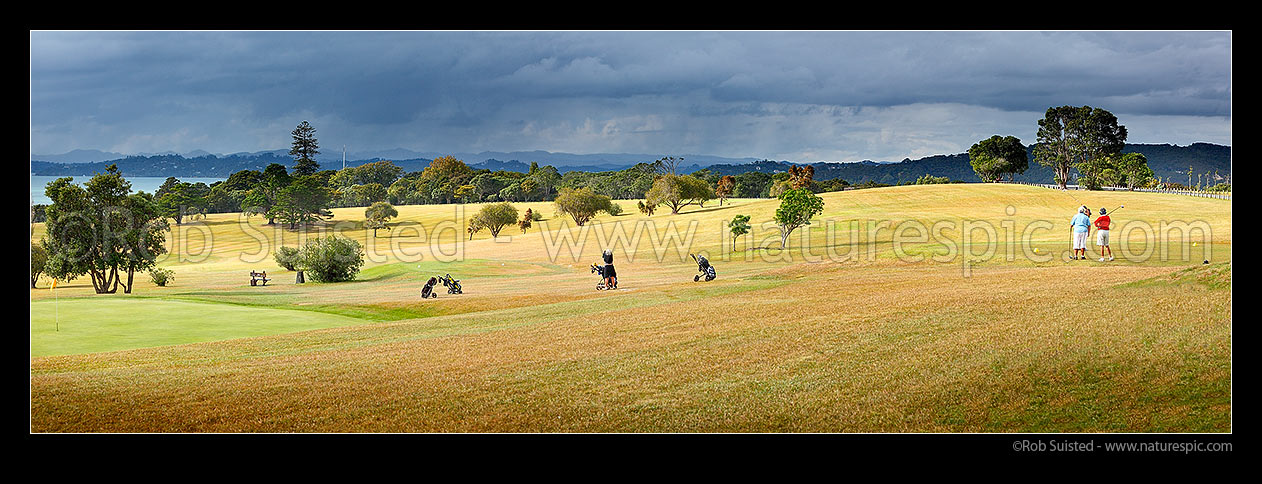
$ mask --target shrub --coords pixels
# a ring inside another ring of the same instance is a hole
[[[951,183],[950,177],[941,177],[933,176],[929,174],[925,174],[917,179],[914,183],[918,185],[925,184],[947,184]]]
[[[174,282],[175,279],[172,270],[163,269],[155,267],[149,271],[150,276],[153,282],[158,286],[164,287]]]
[[[605,211],[611,215],[615,216],[622,215],[623,211],[622,207],[618,204],[611,201],[609,205]]]
[[[280,246],[274,256],[274,259],[278,265],[289,271],[294,271],[299,265],[300,261],[298,249],[289,247]]]
[[[361,246],[358,242],[348,238],[330,235],[324,238],[320,238],[308,241],[299,252],[300,265],[313,280],[319,282],[339,282],[353,280],[363,264],[363,254]]]
[[[638,210],[645,215],[652,216],[656,208],[656,205],[650,204],[645,204],[644,201],[638,201],[637,206]]]
[[[733,250],[735,250],[736,244],[736,239],[743,235],[747,234],[751,228],[748,223],[751,217],[747,215],[736,215],[728,224],[729,230],[733,236],[732,243]]]

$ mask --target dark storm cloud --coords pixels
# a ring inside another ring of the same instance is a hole
[[[698,150],[736,149],[722,132],[767,122],[794,123],[852,120],[860,113],[901,113],[899,122],[918,123],[935,116],[905,106],[956,104],[1005,112],[1035,113],[1063,104],[1102,106],[1120,115],[1218,117],[1230,116],[1230,32],[463,32],[31,32],[31,93],[32,151],[50,153],[79,148],[124,149],[148,143],[190,143],[203,138],[216,146],[188,146],[225,152],[283,147],[288,128],[300,119],[314,118],[324,135],[344,137],[343,142],[439,149],[570,149],[611,144],[629,149],[668,145],[658,151],[688,146]],[[710,144],[688,133],[710,133]],[[181,148],[150,146],[151,151]],[[772,152],[793,152],[783,145]]]
[[[981,32],[939,33],[885,33],[819,35],[814,43],[772,36],[750,44],[751,57],[762,60],[760,69],[737,72],[715,90],[716,99],[738,101],[758,100],[826,104],[886,106],[916,103],[961,103],[1007,110],[1040,110],[1053,105],[1083,103],[1107,104],[1114,99],[1142,98],[1150,102],[1127,102],[1127,111],[1137,114],[1225,115],[1228,103],[1229,53],[1226,34],[1166,33],[1023,33]],[[1183,98],[1190,92],[1204,96],[1191,103]]]

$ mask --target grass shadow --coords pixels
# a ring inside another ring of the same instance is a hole
[[[700,208],[696,210],[682,211],[676,215],[687,215],[710,212],[731,209],[736,207],[736,205],[731,204],[724,206],[715,206],[708,208]]]

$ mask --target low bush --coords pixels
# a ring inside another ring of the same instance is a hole
[[[343,237],[331,236],[308,241],[299,252],[300,265],[308,277],[317,282],[340,282],[353,280],[363,264],[363,253],[361,245],[356,241]]]
[[[290,271],[294,271],[298,266],[300,261],[298,249],[289,247],[282,246],[277,251],[274,256],[276,263],[283,268]]]
[[[170,270],[158,268],[155,267],[149,271],[150,276],[155,285],[164,287],[174,282],[174,272]]]

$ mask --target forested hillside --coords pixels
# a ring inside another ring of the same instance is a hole
[[[188,158],[177,154],[128,157],[116,160],[88,163],[56,163],[31,160],[31,174],[51,176],[90,175],[103,172],[109,164],[116,164],[120,172],[128,176],[175,177],[226,177],[240,170],[262,170],[271,162],[291,166],[293,158],[272,152],[218,156],[210,155]],[[909,183],[926,174],[967,182],[980,181],[971,168],[967,153],[961,153],[882,163],[872,161],[811,163],[815,168],[815,180],[843,179],[853,184],[869,182],[891,185]],[[1160,144],[1127,144],[1122,151],[1126,153],[1135,152],[1144,154],[1156,177],[1187,184],[1190,166],[1194,184],[1197,175],[1215,174],[1221,182],[1231,173],[1231,147],[1204,143],[1197,143],[1187,146]],[[749,172],[777,173],[787,171],[792,162],[764,160],[750,163],[708,165],[709,170],[722,175],[733,175]],[[488,160],[465,160],[471,168],[522,172],[527,171],[530,160]],[[1029,169],[1014,179],[1026,182],[1052,182],[1051,170],[1031,161]],[[406,172],[419,172],[429,165],[430,159],[390,160]],[[561,172],[576,171],[592,172],[621,170],[631,167],[614,167],[594,164],[589,166],[557,167]],[[374,158],[366,160],[347,160],[347,166],[358,166],[381,160]],[[692,164],[680,168],[687,173],[707,166]],[[340,164],[324,163],[323,169],[341,169]]]

